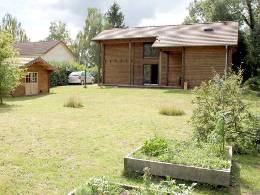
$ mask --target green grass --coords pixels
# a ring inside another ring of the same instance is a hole
[[[164,106],[160,108],[159,113],[163,115],[172,116],[180,116],[185,114],[185,113],[184,111],[173,106]]]
[[[116,182],[127,182],[131,184],[138,184],[138,181],[122,176],[123,168],[123,157],[145,141],[144,140],[155,135],[171,138],[180,139],[189,138],[192,132],[188,122],[192,112],[192,95],[188,92],[180,90],[158,89],[99,88],[95,87],[89,87],[85,89],[81,86],[66,86],[51,89],[51,94],[45,95],[5,99],[6,105],[0,108],[0,194],[64,194],[84,183],[92,176],[105,176]],[[247,156],[238,156],[235,161],[241,166],[238,185],[228,190],[199,187],[195,192],[199,194],[221,194],[239,189],[246,193],[252,193],[260,190],[260,156],[250,156],[250,162]],[[169,105],[173,104],[185,111],[185,115],[178,117],[170,117],[157,113],[162,104]],[[72,109],[62,106],[69,96],[78,96],[82,101],[83,107],[79,109]],[[260,99],[252,95],[246,99],[251,105],[253,111],[260,113]]]

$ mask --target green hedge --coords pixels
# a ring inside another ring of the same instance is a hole
[[[250,89],[256,91],[260,91],[260,76],[256,76],[256,77],[249,78],[245,83]]]

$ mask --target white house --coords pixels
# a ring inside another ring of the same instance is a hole
[[[40,42],[15,43],[13,47],[19,51],[21,57],[26,58],[35,58],[40,57],[46,61],[48,62],[52,61],[61,62],[75,62],[75,59],[72,52],[63,41],[42,41]]]

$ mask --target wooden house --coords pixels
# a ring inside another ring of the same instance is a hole
[[[133,86],[180,87],[184,86],[193,87],[198,85],[203,81],[212,77],[215,72],[225,75],[232,63],[232,53],[238,42],[238,22],[227,21],[229,22],[204,23],[200,24],[176,25],[159,26],[137,27],[118,29],[114,29],[104,30],[92,40],[100,44],[101,68],[101,73],[102,77],[101,82],[104,85]]]

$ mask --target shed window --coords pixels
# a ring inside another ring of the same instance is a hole
[[[36,72],[29,72],[26,74],[25,81],[27,83],[37,83],[38,81],[37,82],[38,78],[38,73]]]
[[[144,43],[144,56],[145,58],[154,57],[158,57],[159,55],[158,49],[157,48],[153,48],[152,45],[154,43]]]

